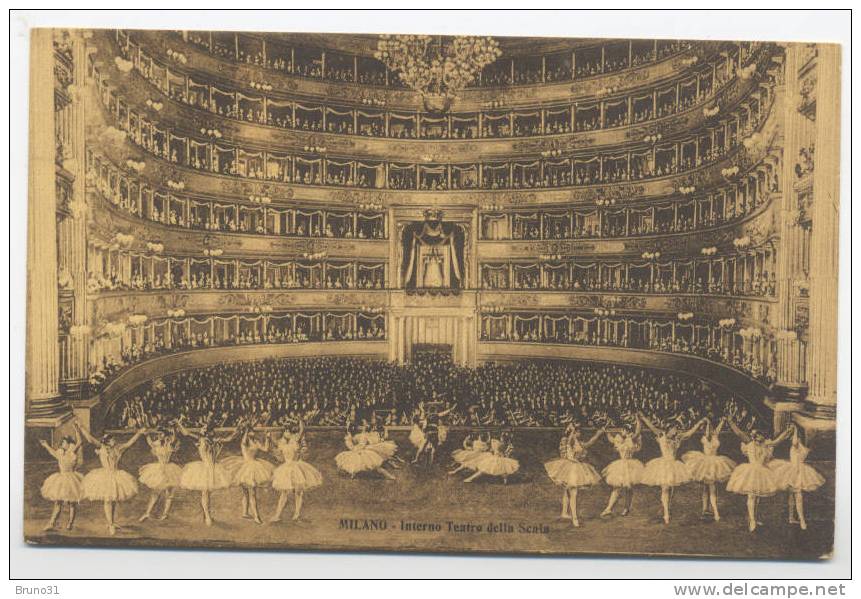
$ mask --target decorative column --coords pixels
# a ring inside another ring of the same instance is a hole
[[[799,86],[797,73],[800,66],[799,48],[795,43],[785,45],[783,88],[774,90],[779,94],[775,109],[779,109],[782,117],[783,139],[780,198],[773,196],[771,210],[775,211],[780,238],[777,252],[776,295],[778,302],[775,308],[773,326],[783,333],[778,335],[775,395],[766,401],[774,413],[773,422],[774,429],[778,432],[784,428],[792,412],[802,408],[800,401],[804,394],[804,373],[800,372],[798,356],[801,343],[788,332],[795,330],[795,280],[803,276],[799,250],[802,244],[801,232],[792,215],[797,213],[798,203],[793,183],[796,179],[794,168],[799,151],[806,118],[797,109],[795,104]]]
[[[89,333],[87,325],[87,223],[85,144],[86,126],[83,86],[86,79],[86,41],[79,32],[73,34],[73,58],[74,89],[69,91],[71,102],[68,107],[71,142],[70,152],[63,162],[63,168],[73,176],[71,218],[62,219],[59,226],[59,252],[58,260],[61,270],[71,277],[72,302],[69,334],[64,349],[64,370],[61,374],[61,387],[65,394],[71,397],[82,397],[88,377],[88,355]]]
[[[815,169],[814,173],[812,211],[812,233],[810,255],[810,303],[809,346],[807,371],[809,388],[805,415],[819,422],[804,422],[805,428],[833,429],[836,406],[837,378],[837,314],[839,229],[838,224],[839,211],[840,95],[840,49],[838,45],[820,44],[817,59]]]
[[[57,148],[54,128],[55,122],[54,57],[52,29],[32,29],[31,34],[29,149],[27,266],[26,376],[25,393],[27,426],[55,428],[70,414],[69,408],[59,392],[58,283],[56,211],[57,207],[55,161]]]

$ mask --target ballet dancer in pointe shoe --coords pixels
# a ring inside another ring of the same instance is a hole
[[[472,434],[467,435],[463,445],[463,449],[456,450],[452,454],[453,460],[459,465],[453,470],[449,471],[449,474],[455,474],[463,470],[475,470],[475,463],[489,450],[490,438],[490,433],[478,434],[473,437]]]
[[[771,458],[775,446],[787,438],[791,433],[791,429],[787,428],[776,438],[769,440],[759,431],[754,429],[747,433],[740,429],[732,420],[727,420],[730,427],[740,440],[742,453],[747,457],[748,461],[735,467],[727,483],[727,491],[747,496],[748,527],[750,532],[754,532],[761,523],[757,519],[756,514],[759,502],[762,497],[772,496],[779,491],[778,479],[772,469],[767,465]]]
[[[113,435],[105,434],[100,440],[96,438],[76,420],[75,425],[88,442],[96,447],[101,466],[87,473],[82,482],[84,498],[94,501],[102,501],[109,534],[113,536],[120,527],[116,523],[116,503],[128,500],[137,493],[138,487],[136,480],[127,472],[119,468],[119,463],[125,452],[145,433],[147,429],[139,429],[125,444],[119,444]]]
[[[716,522],[720,520],[717,498],[717,483],[727,481],[737,464],[728,457],[717,454],[720,443],[719,435],[722,431],[726,421],[722,417],[717,426],[713,428],[710,421],[706,420],[706,428],[701,439],[703,451],[686,451],[682,456],[682,460],[690,469],[693,481],[699,481],[702,485],[702,516],[706,519],[710,514]]]
[[[641,483],[645,466],[641,461],[633,457],[641,448],[641,434],[642,424],[639,418],[634,416],[634,429],[623,429],[619,432],[614,434],[606,433],[607,438],[613,446],[620,457],[604,468],[602,473],[605,481],[612,489],[606,506],[601,515],[602,519],[612,515],[613,508],[621,495],[625,496],[625,501],[622,516],[627,516],[630,512],[633,499],[633,487]]]
[[[360,432],[368,442],[368,449],[377,453],[383,458],[384,463],[398,470],[403,462],[396,454],[398,448],[396,443],[388,438],[388,431],[381,421],[376,421],[373,425],[363,421]]]
[[[510,457],[513,452],[513,446],[509,432],[500,433],[498,438],[491,438],[489,445],[489,450],[472,462],[471,468],[476,471],[462,482],[470,483],[482,475],[497,476],[502,478],[503,484],[507,484],[508,477],[512,475],[519,470],[519,461]]]
[[[271,480],[274,468],[272,464],[267,461],[257,457],[258,452],[269,452],[269,438],[265,437],[262,443],[255,436],[253,422],[244,422],[237,427],[240,432],[240,444],[241,456],[233,456],[223,459],[221,463],[231,475],[231,483],[242,490],[242,506],[241,519],[251,519],[258,524],[262,524],[258,509],[257,496],[257,488],[266,484]]]
[[[155,457],[156,461],[140,467],[138,480],[144,485],[150,489],[150,497],[145,512],[138,520],[142,522],[150,518],[159,499],[164,495],[164,502],[162,512],[158,519],[162,520],[166,519],[171,508],[175,489],[179,487],[182,471],[181,467],[170,461],[179,444],[175,431],[162,429],[145,437],[150,449],[151,454]]]
[[[640,412],[639,418],[655,436],[662,456],[650,460],[645,467],[642,479],[643,484],[660,487],[661,491],[661,501],[663,512],[663,522],[669,525],[672,490],[677,486],[690,482],[691,478],[690,470],[686,464],[676,458],[676,453],[681,443],[692,436],[699,428],[705,424],[705,418],[699,421],[687,431],[681,432],[674,426],[670,426],[663,430],[659,428]]]
[[[181,488],[200,492],[200,502],[205,524],[210,527],[213,522],[210,507],[211,493],[215,490],[228,488],[231,483],[230,474],[223,464],[218,463],[218,458],[224,445],[234,439],[239,433],[238,429],[226,436],[216,437],[210,420],[205,423],[199,433],[188,430],[180,420],[178,427],[180,433],[194,440],[200,459],[185,465],[183,469],[180,481]]]
[[[335,460],[339,469],[349,474],[351,478],[355,478],[356,474],[366,471],[375,471],[390,480],[395,480],[394,476],[383,467],[383,458],[377,453],[369,449],[366,436],[360,435],[355,425],[349,424],[344,438],[344,442],[347,449],[336,455]]]
[[[63,437],[56,448],[51,447],[45,440],[39,441],[43,448],[56,460],[59,471],[52,474],[43,482],[40,491],[42,496],[53,503],[52,513],[48,524],[44,527],[45,531],[54,529],[64,505],[68,507],[69,514],[66,529],[71,530],[74,524],[78,504],[83,496],[83,477],[76,469],[80,456],[82,442],[79,430],[75,426],[74,437]]]
[[[581,442],[579,430],[575,427],[569,427],[570,432],[562,438],[559,445],[560,457],[544,464],[545,469],[548,475],[553,482],[563,487],[562,512],[560,518],[567,519],[570,513],[571,522],[574,527],[580,527],[577,500],[579,489],[595,485],[601,481],[601,477],[593,466],[585,461],[588,450],[605,432],[605,428],[601,428],[586,442]]]
[[[788,491],[788,515],[790,524],[798,524],[802,530],[807,530],[807,522],[805,518],[803,493],[815,491],[824,484],[825,480],[819,472],[805,462],[810,450],[801,442],[797,425],[793,424],[789,426],[792,431],[789,460],[771,460],[767,465],[775,474],[779,489]]]
[[[301,419],[298,425],[290,430],[285,430],[281,437],[277,440],[277,449],[281,456],[283,463],[275,469],[272,479],[272,488],[280,492],[276,511],[270,522],[279,522],[290,493],[293,492],[295,504],[292,519],[299,520],[305,492],[322,485],[322,476],[316,468],[304,461],[307,451],[307,444],[305,438],[305,422]]]

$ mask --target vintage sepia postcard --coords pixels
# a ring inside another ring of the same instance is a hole
[[[841,46],[832,44],[748,41],[285,33],[166,30],[32,29],[30,41],[24,538],[32,545],[58,545],[729,557],[816,560],[831,557],[835,527],[835,434]]]

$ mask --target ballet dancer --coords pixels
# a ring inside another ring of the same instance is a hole
[[[258,452],[269,452],[269,437],[265,437],[262,443],[257,439],[254,433],[254,424],[250,422],[244,422],[236,428],[241,431],[240,450],[242,455],[225,458],[221,463],[231,475],[231,484],[240,487],[242,494],[242,508],[241,519],[251,519],[258,524],[263,524],[259,515],[257,497],[257,488],[271,481],[274,469],[273,465],[267,461],[257,457]]]
[[[213,522],[210,507],[210,498],[212,491],[227,488],[231,485],[230,474],[223,464],[217,461],[224,444],[233,440],[240,433],[238,428],[231,434],[221,437],[216,437],[210,419],[205,422],[198,434],[187,429],[180,420],[177,425],[181,434],[195,441],[200,460],[186,464],[182,471],[180,482],[182,488],[200,492],[200,502],[205,524],[210,527]]]
[[[480,434],[474,436],[470,432],[465,439],[463,445],[463,449],[455,450],[452,454],[452,459],[459,465],[453,470],[449,471],[449,474],[455,474],[465,469],[474,471],[476,461],[482,457],[489,450],[490,437],[490,433]]]
[[[701,439],[703,451],[686,451],[682,456],[682,461],[690,468],[692,480],[702,483],[702,517],[706,518],[711,514],[715,522],[720,521],[717,499],[717,482],[724,482],[728,480],[737,464],[729,458],[718,454],[720,443],[719,437],[726,421],[723,417],[716,427],[712,428],[710,420],[706,420],[706,427]]]
[[[779,489],[787,491],[789,524],[798,524],[802,530],[807,530],[807,524],[804,513],[803,493],[815,491],[824,484],[825,480],[819,472],[805,462],[810,450],[800,440],[798,428],[795,424],[791,424],[792,434],[790,443],[789,460],[773,460],[768,463],[768,467],[774,472]]]
[[[513,452],[513,445],[509,434],[505,432],[500,434],[497,438],[491,438],[488,451],[484,451],[482,455],[472,462],[470,467],[476,471],[462,482],[469,483],[484,475],[503,477],[503,483],[507,484],[508,477],[512,475],[519,470],[519,461],[510,457]]]
[[[305,492],[322,485],[322,475],[316,468],[303,460],[307,452],[307,445],[305,437],[305,422],[300,419],[299,424],[290,430],[285,430],[282,435],[277,441],[276,447],[283,461],[275,470],[272,477],[272,487],[280,493],[275,513],[269,521],[273,523],[280,521],[290,493],[294,494],[295,505],[292,520],[299,520]]]
[[[635,422],[633,430],[623,429],[619,432],[614,434],[606,433],[607,438],[613,446],[619,457],[603,469],[602,474],[605,481],[612,489],[606,506],[600,516],[605,518],[610,516],[620,495],[624,495],[625,501],[621,516],[627,516],[630,512],[633,500],[633,487],[641,483],[645,466],[641,461],[633,457],[641,448],[642,443],[641,434],[642,424],[638,416],[633,416]]]
[[[575,427],[569,427],[565,429],[570,432],[562,437],[559,444],[559,451],[560,457],[544,464],[545,469],[548,475],[553,482],[563,487],[562,510],[560,519],[566,519],[570,516],[573,527],[580,527],[577,503],[578,490],[601,482],[601,477],[592,465],[585,461],[588,449],[606,432],[602,426],[588,441],[582,442],[579,435],[579,430]]]
[[[409,436],[409,441],[416,450],[415,456],[411,463],[417,463],[420,456],[423,450],[426,440],[424,432],[424,405],[422,401],[414,415],[413,413],[411,430]]]
[[[164,502],[162,512],[158,519],[163,520],[167,518],[172,504],[175,489],[179,487],[182,473],[182,469],[170,460],[177,449],[179,444],[175,430],[169,430],[162,429],[145,437],[151,453],[155,457],[156,461],[140,467],[138,480],[144,485],[150,489],[150,496],[146,510],[139,519],[140,523],[150,518],[159,499],[164,493]]]
[[[369,449],[379,454],[383,458],[384,463],[396,469],[400,469],[403,461],[397,455],[397,451],[398,447],[396,443],[388,438],[388,429],[380,422],[376,422],[374,427],[363,422],[364,436],[367,441]]]
[[[101,466],[87,473],[82,482],[84,498],[93,501],[102,501],[109,534],[114,536],[120,527],[116,524],[116,503],[130,499],[138,492],[138,486],[134,477],[124,470],[119,469],[119,463],[125,451],[135,444],[140,437],[145,434],[146,429],[139,429],[125,444],[118,444],[114,435],[104,434],[100,440],[95,438],[87,429],[76,420],[75,426],[89,443],[95,446]]]
[[[791,428],[786,428],[778,437],[768,440],[763,433],[753,428],[749,434],[740,429],[732,420],[727,420],[730,427],[740,440],[742,453],[747,457],[748,462],[737,465],[734,469],[727,483],[727,491],[747,496],[748,527],[750,532],[754,532],[757,526],[763,524],[756,519],[757,508],[761,498],[775,495],[779,490],[778,479],[774,472],[767,465],[773,453],[773,448],[788,437],[791,433]]]
[[[681,443],[692,436],[705,422],[704,417],[688,430],[680,433],[676,426],[671,426],[664,430],[660,429],[640,412],[639,418],[655,436],[661,453],[660,457],[652,459],[647,463],[643,472],[642,483],[647,485],[661,487],[661,502],[663,510],[663,522],[668,525],[670,521],[670,508],[672,491],[676,486],[690,482],[691,478],[690,470],[686,464],[676,458],[676,453]]]
[[[347,449],[336,455],[335,460],[339,469],[350,474],[351,479],[360,472],[367,471],[375,471],[389,480],[396,480],[393,475],[383,468],[383,458],[376,452],[368,449],[367,437],[358,434],[355,425],[349,423],[344,439]]]
[[[52,514],[49,521],[43,530],[48,531],[54,529],[64,504],[68,507],[69,514],[66,529],[71,530],[74,524],[77,506],[83,495],[83,476],[75,470],[79,461],[82,444],[80,433],[74,426],[74,437],[64,436],[55,449],[44,440],[39,441],[43,448],[56,460],[59,471],[48,476],[42,485],[40,491],[43,498],[53,502]]]
[[[425,414],[422,433],[424,438],[424,442],[418,451],[412,463],[417,463],[419,459],[426,456],[428,466],[432,465],[437,451],[447,436],[447,428],[441,424],[441,419],[449,414],[454,408],[449,408],[441,412],[433,412]]]

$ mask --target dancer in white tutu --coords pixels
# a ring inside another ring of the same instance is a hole
[[[776,459],[769,462],[768,466],[775,474],[779,489],[788,491],[788,511],[790,524],[798,524],[802,530],[807,530],[807,525],[804,512],[803,493],[815,491],[824,484],[825,480],[813,467],[805,463],[809,450],[800,440],[799,433],[797,426],[793,424],[789,426],[792,432],[789,460]]]
[[[750,532],[755,531],[757,526],[762,524],[755,518],[760,498],[775,495],[779,490],[778,478],[768,465],[772,455],[774,446],[786,439],[791,432],[790,428],[785,429],[776,439],[768,440],[759,430],[753,430],[749,433],[744,432],[730,419],[728,422],[732,430],[742,440],[741,449],[749,461],[735,467],[727,483],[727,491],[747,496],[748,526]]]
[[[513,452],[513,446],[509,433],[505,432],[500,434],[498,438],[491,438],[488,450],[474,460],[469,467],[476,471],[462,482],[469,483],[484,475],[503,477],[503,483],[507,484],[508,477],[512,475],[519,470],[519,461],[510,457]]]
[[[186,489],[200,492],[200,501],[205,524],[210,527],[213,521],[210,506],[210,495],[212,491],[229,487],[231,483],[230,473],[223,464],[218,463],[218,458],[224,445],[234,439],[240,433],[238,428],[232,433],[223,437],[215,437],[211,422],[207,421],[198,433],[187,430],[181,420],[178,424],[179,431],[184,435],[195,440],[200,460],[185,465],[180,480],[180,486]]]
[[[174,430],[158,430],[154,434],[145,436],[151,453],[157,460],[140,468],[138,480],[150,489],[150,498],[145,512],[138,520],[142,522],[150,518],[159,499],[164,495],[164,502],[162,512],[158,519],[163,520],[167,518],[173,500],[174,490],[180,486],[182,470],[180,466],[170,461],[179,444]]]
[[[661,491],[661,500],[663,511],[663,522],[668,525],[670,521],[670,511],[671,495],[673,488],[691,481],[691,472],[687,465],[676,458],[676,453],[681,443],[692,436],[705,422],[704,418],[698,421],[695,425],[685,432],[681,432],[674,426],[670,426],[665,430],[660,429],[640,413],[639,418],[655,435],[661,453],[660,457],[652,459],[647,463],[643,472],[642,483],[647,485],[659,487]]]
[[[232,485],[240,487],[242,494],[242,506],[241,519],[251,519],[258,524],[262,524],[258,509],[257,496],[257,488],[266,484],[271,480],[274,468],[270,462],[257,457],[258,452],[269,452],[269,438],[265,437],[263,443],[256,439],[252,422],[244,422],[238,426],[240,438],[240,456],[232,456],[224,459],[220,462],[227,470],[230,475]]]
[[[367,441],[369,449],[379,454],[383,458],[384,463],[398,470],[403,462],[397,455],[398,445],[389,438],[387,427],[383,425],[382,420],[376,420],[373,426],[364,422],[362,427],[364,435]]]
[[[124,470],[119,469],[119,463],[125,451],[135,443],[147,431],[141,428],[125,444],[118,444],[115,437],[111,435],[104,435],[99,441],[85,428],[76,421],[76,427],[90,443],[96,447],[101,466],[87,473],[82,482],[84,498],[93,501],[102,501],[109,534],[114,535],[119,527],[116,523],[116,503],[130,499],[138,492],[138,486],[134,477]]]
[[[366,471],[375,471],[390,480],[396,480],[393,475],[383,468],[383,458],[376,452],[368,448],[367,436],[359,434],[354,424],[349,424],[344,439],[347,450],[341,452],[334,457],[339,469],[349,474],[354,479],[356,474]]]
[[[52,513],[49,521],[44,530],[52,530],[56,525],[64,504],[68,506],[69,514],[66,529],[71,531],[76,516],[77,504],[83,496],[82,475],[75,471],[80,458],[81,438],[76,426],[74,437],[63,437],[57,447],[53,448],[45,440],[39,441],[43,448],[56,460],[59,471],[48,476],[42,485],[40,490],[43,497],[53,503]]]
[[[641,436],[642,422],[634,415],[634,428],[630,430],[624,428],[615,434],[606,433],[608,439],[620,457],[603,469],[602,474],[605,481],[612,489],[606,506],[601,514],[602,518],[609,517],[620,495],[624,494],[625,500],[622,516],[627,516],[630,512],[633,500],[633,487],[641,483],[645,467],[641,461],[633,457],[641,448]]]
[[[734,461],[717,453],[720,445],[719,437],[726,421],[722,418],[716,427],[712,428],[710,421],[706,420],[706,428],[701,439],[703,451],[687,451],[682,456],[682,461],[690,468],[692,480],[702,483],[702,517],[712,516],[716,522],[720,520],[717,499],[717,482],[727,482],[737,464]]]
[[[294,495],[295,504],[292,519],[299,520],[305,492],[322,485],[322,475],[315,467],[304,461],[307,450],[304,421],[300,420],[298,426],[289,431],[285,430],[281,437],[277,440],[277,450],[284,462],[275,469],[272,479],[272,487],[280,493],[275,513],[269,522],[279,522],[290,493]]]
[[[553,482],[563,487],[562,510],[560,518],[566,519],[570,516],[573,526],[580,527],[579,516],[577,506],[577,497],[579,489],[591,486],[600,482],[601,477],[592,465],[585,461],[588,450],[605,432],[604,428],[599,429],[588,441],[582,442],[579,435],[579,431],[576,426],[570,425],[567,429],[568,433],[561,438],[559,445],[559,451],[560,457],[544,464],[545,469],[548,475]]]
[[[454,470],[449,471],[449,474],[454,474],[463,470],[475,470],[475,464],[489,450],[490,438],[490,433],[478,434],[468,433],[464,440],[462,449],[455,450],[452,454],[452,457],[457,466]]]

